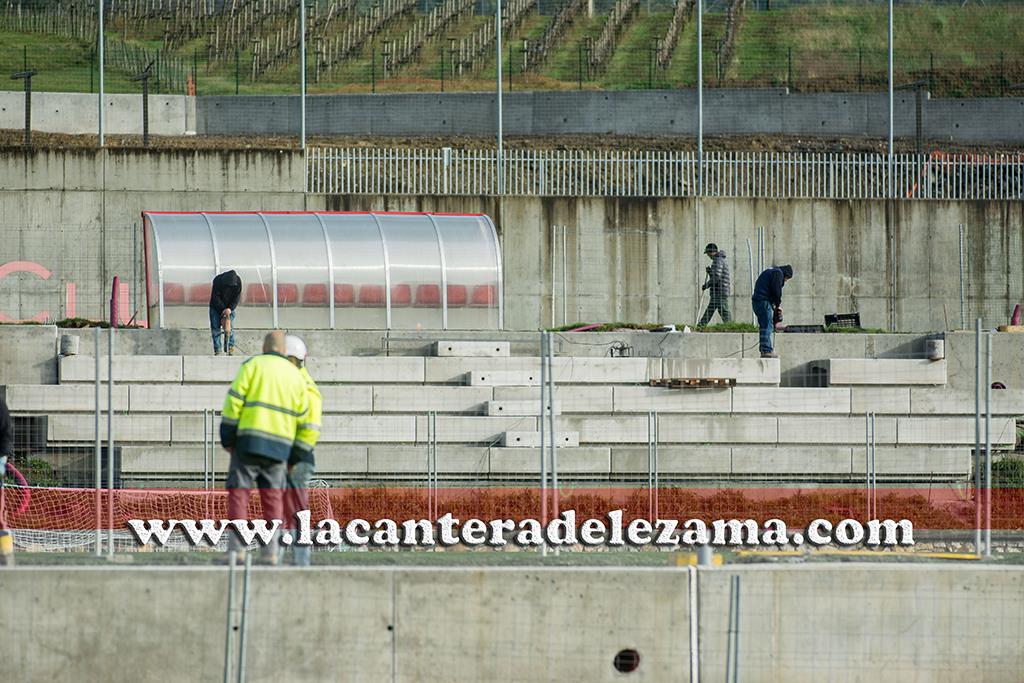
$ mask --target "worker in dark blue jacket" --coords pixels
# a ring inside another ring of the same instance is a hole
[[[759,327],[759,342],[760,354],[762,358],[774,358],[779,356],[773,352],[772,337],[776,309],[781,310],[782,290],[786,282],[793,277],[793,268],[789,265],[770,267],[761,273],[756,281],[752,296],[752,305]]]

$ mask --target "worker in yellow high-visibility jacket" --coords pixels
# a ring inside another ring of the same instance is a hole
[[[245,361],[234,378],[223,405],[220,431],[222,445],[232,454],[226,485],[228,492],[228,514],[231,519],[247,519],[250,490],[254,484],[259,487],[263,519],[285,521],[282,499],[286,485],[286,464],[295,449],[299,426],[308,419],[309,401],[306,382],[295,366],[285,358],[285,334],[274,330],[265,337],[262,354]],[[271,565],[278,562],[278,535],[274,534],[270,543],[263,548],[263,556]],[[233,549],[241,549],[240,539],[234,533],[229,538]]]
[[[286,519],[291,522],[295,531],[294,538],[298,539],[300,526],[295,516],[298,512],[309,509],[309,483],[315,472],[314,450],[321,430],[322,400],[321,393],[305,366],[307,347],[300,337],[292,335],[285,335],[285,355],[300,372],[306,383],[309,406],[307,417],[299,425],[295,443],[288,465],[288,491],[286,495]],[[311,547],[303,545],[294,545],[292,562],[294,566],[309,566],[311,559]]]

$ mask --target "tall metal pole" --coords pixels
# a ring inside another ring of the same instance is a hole
[[[306,46],[305,42],[306,30],[306,19],[305,0],[299,0],[300,10],[300,92],[301,129],[300,138],[300,148],[305,150],[306,146]]]
[[[103,20],[104,8],[104,4],[103,0],[98,0],[98,33],[97,37],[98,45],[98,141],[99,147],[104,147],[104,32],[104,25]]]
[[[504,190],[503,161],[503,114],[502,91],[502,9],[501,0],[496,0],[496,115],[497,137],[497,168],[496,177],[498,195],[503,194]]]
[[[547,370],[548,409],[549,423],[549,449],[551,461],[552,493],[552,517],[556,519],[559,515],[558,484],[557,443],[555,431],[555,413],[553,363],[553,346],[550,332],[547,332],[547,352],[546,356]],[[555,553],[559,555],[559,546],[555,547]]]
[[[698,153],[697,158],[698,165],[697,172],[697,195],[702,197],[703,191],[703,69],[702,46],[702,24],[704,0],[697,0],[697,23],[696,27],[697,35],[697,113],[698,117],[697,140]]]
[[[893,67],[894,59],[893,52],[894,48],[893,39],[893,0],[889,0],[888,5],[888,106],[889,110],[888,125],[888,198],[893,198],[894,182],[893,174],[894,148],[894,82]]]
[[[95,555],[98,557],[102,556],[102,524],[101,501],[102,476],[101,472],[102,466],[100,424],[100,382],[101,328],[95,327],[95,348],[94,353],[95,357],[94,380],[95,397],[94,430],[95,437],[94,448],[94,463],[95,475],[94,479],[95,491],[94,499],[95,507],[96,539]]]
[[[239,642],[238,659],[236,670],[236,679],[237,683],[243,683],[246,679],[246,670],[247,623],[248,619],[247,614],[249,598],[249,588],[252,560],[252,552],[246,552],[244,563]]]
[[[981,463],[982,459],[981,440],[981,356],[981,318],[977,318],[975,329],[975,464],[974,480],[975,498],[975,551],[978,556],[982,556],[981,509]]]
[[[228,554],[228,568],[227,607],[225,630],[225,646],[223,672],[223,683],[231,683],[232,679],[233,629],[232,620],[235,603],[235,572],[237,555],[236,551],[232,550]]]
[[[987,330],[986,337],[985,402],[985,531],[985,557],[990,558],[992,553],[991,530],[991,488],[992,484],[991,457],[991,431],[990,427],[991,415],[991,394],[992,344],[992,332]]]
[[[540,418],[539,422],[540,460],[540,476],[541,526],[545,528],[547,521],[547,497],[546,492],[547,476],[545,454],[545,444],[546,400],[544,389],[546,378],[546,365],[545,360],[547,340],[546,333],[543,329],[540,333]],[[542,542],[542,556],[546,556],[547,546],[546,542]]]
[[[114,326],[108,327],[108,366],[107,399],[107,481],[109,508],[108,506],[108,557],[113,557],[114,551],[114,458],[113,413],[113,384]]]

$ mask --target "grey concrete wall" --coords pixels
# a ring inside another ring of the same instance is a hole
[[[98,95],[82,93],[33,92],[32,97],[32,130],[73,134],[98,134]],[[196,98],[180,95],[149,95],[149,130],[152,135],[179,136],[196,133]],[[109,94],[104,96],[105,107],[104,125],[106,134],[143,134],[142,95]],[[24,127],[24,92],[0,91],[0,128],[18,129]]]
[[[618,650],[633,647],[641,656],[631,681],[689,681],[691,607],[697,607],[700,680],[724,680],[729,648],[735,645],[740,668],[737,679],[771,682],[810,681],[1016,681],[1024,664],[1024,612],[1014,608],[1024,600],[1024,570],[1012,567],[947,566],[943,567],[850,564],[841,566],[730,566],[698,571],[698,605],[690,606],[686,569],[459,569],[321,568],[300,572],[256,568],[252,576],[248,633],[247,681],[393,680],[398,681],[614,681],[624,678],[611,665]],[[5,668],[18,680],[74,681],[83,680],[129,681],[212,680],[221,677],[226,605],[226,568],[31,568],[0,572],[0,623],[15,625],[0,642]],[[730,635],[728,616],[732,600],[738,600],[738,624]],[[729,591],[734,577],[739,577],[739,598]]]
[[[697,135],[696,94],[694,90],[626,91],[547,91],[506,93],[503,98],[503,127],[506,135],[600,134],[641,135]],[[789,135],[885,137],[888,133],[888,99],[886,93],[791,93],[784,89],[708,89],[705,94],[705,135],[785,134]],[[315,95],[307,98],[307,132],[316,135],[489,135],[495,132],[495,96],[491,93],[410,93],[367,95]],[[932,99],[925,96],[922,107],[923,135],[930,139],[974,143],[1012,143],[1024,141],[1024,98]],[[199,134],[297,134],[300,126],[300,104],[297,96],[203,96],[195,100]],[[910,138],[916,134],[916,94],[900,91],[895,98],[895,135]]]
[[[284,151],[9,151],[0,155],[0,234],[9,246],[4,261],[30,261],[44,267],[50,275],[12,274],[0,279],[0,313],[11,319],[29,319],[47,310],[53,320],[64,317],[65,286],[75,284],[78,316],[105,317],[111,279],[117,274],[130,286],[131,309],[144,317],[141,240],[137,239],[140,210],[420,210],[487,213],[498,225],[504,256],[507,329],[527,330],[562,321],[561,244],[551,253],[551,225],[566,225],[566,321],[695,322],[706,299],[700,290],[707,259],[701,254],[705,243],[712,240],[729,253],[733,272],[733,310],[738,320],[751,320],[746,239],[756,243],[756,225],[767,226],[766,263],[793,263],[797,275],[786,287],[785,306],[789,323],[821,323],[825,313],[859,310],[864,326],[918,332],[956,328],[960,325],[958,224],[968,227],[967,320],[982,314],[990,325],[1005,323],[1014,304],[1024,300],[1024,205],[1019,202],[870,201],[691,199],[404,196],[332,196],[303,194],[302,155]],[[196,328],[207,325],[201,309],[196,316]],[[552,288],[552,258],[557,272]]]
[[[105,319],[112,278],[116,275],[130,285],[141,280],[143,252],[139,232],[141,210],[236,210],[257,209],[300,210],[304,208],[302,155],[279,152],[216,152],[71,149],[59,150],[10,151],[0,154],[0,237],[7,246],[1,262],[28,261],[41,265],[50,274],[45,280],[31,274],[12,274],[0,280],[0,312],[12,319],[27,319],[47,310],[53,320],[64,318],[66,285],[75,284],[78,316]],[[132,309],[144,314],[144,287],[131,287]]]

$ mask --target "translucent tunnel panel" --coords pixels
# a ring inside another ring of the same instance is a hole
[[[215,274],[215,264],[212,237],[206,220],[200,215],[165,215],[160,217],[162,228],[158,242],[148,241],[149,259],[156,259],[156,278],[152,280],[150,292],[160,291],[163,299],[168,326],[195,327],[208,325],[208,308],[210,296],[210,284]]]
[[[286,328],[393,329],[499,329],[503,319],[500,256],[492,223],[484,216],[403,213],[281,212],[174,213],[144,212],[149,321],[151,326],[205,328],[210,324],[207,309],[213,277],[232,268],[242,279],[242,295],[235,326],[244,329]]]
[[[328,292],[329,276],[325,231],[315,214],[263,214],[272,235],[277,271],[278,326],[284,328],[328,328],[330,324],[330,312]]]
[[[371,214],[325,214],[318,214],[327,231],[330,243],[334,277],[332,289],[335,309],[335,327],[343,329],[378,329],[387,327],[385,254],[377,222]]]
[[[430,215],[378,215],[384,236],[389,262],[392,327],[399,329],[442,329],[444,318],[440,293],[442,285],[441,255],[438,242],[438,236]]]
[[[241,279],[242,287],[241,300],[236,315],[236,325],[240,327],[259,328],[274,328],[273,305],[273,289],[274,283],[271,246],[263,220],[259,214],[205,214],[212,225],[216,243],[220,272],[235,270]]]
[[[498,329],[501,325],[501,285],[499,253],[490,221],[484,216],[445,216],[437,222],[444,250],[447,283],[448,329]]]

